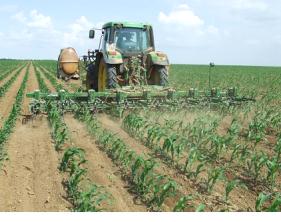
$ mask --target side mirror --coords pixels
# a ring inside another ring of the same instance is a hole
[[[94,39],[95,35],[95,30],[90,30],[89,33],[89,37],[90,39]]]

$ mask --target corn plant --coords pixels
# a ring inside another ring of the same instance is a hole
[[[108,201],[110,197],[109,196],[107,193],[102,191],[101,187],[98,186],[94,184],[90,186],[90,187],[88,190],[79,192],[79,195],[76,201],[75,202],[75,206],[74,211],[81,212],[98,212],[104,210],[101,208],[101,204]]]
[[[273,157],[275,158],[269,159],[266,161],[267,171],[267,179],[269,182],[271,186],[271,188],[274,188],[275,187],[276,179],[278,172],[279,168],[280,170],[281,165],[278,161],[278,157]]]
[[[86,172],[86,169],[79,168],[75,168],[77,169],[73,172],[72,173],[69,178],[66,182],[66,186],[68,195],[72,200],[74,203],[75,201],[75,200],[79,198],[80,191],[79,188],[79,184],[82,180],[82,178]]]
[[[198,160],[199,152],[197,148],[195,147],[193,148],[189,151],[188,156],[186,159],[185,164],[183,170],[183,171],[185,174],[190,172],[191,170],[192,165]]]
[[[280,160],[281,156],[281,134],[280,134],[277,141],[276,146],[275,145],[274,150],[276,154],[276,162],[280,163],[281,159]]]
[[[247,189],[246,185],[241,182],[240,180],[234,179],[235,180],[228,181],[225,188],[225,194],[224,198],[225,202],[228,202],[230,193],[236,188],[239,187],[239,186],[244,188]]]
[[[263,167],[264,167],[268,159],[268,157],[263,153],[256,153],[256,152],[252,155],[251,159],[246,162],[247,166],[247,172],[252,174],[255,181],[260,177],[261,173],[262,166]]]
[[[166,198],[176,195],[177,185],[173,180],[169,180],[169,181],[162,185],[160,185],[154,186],[153,195],[153,197],[149,204],[154,205],[155,203],[157,207],[160,208],[164,202]]]
[[[138,158],[137,158],[135,162],[132,166],[132,181],[135,185],[135,188],[138,194],[139,194],[142,196],[144,196],[149,193],[151,189],[153,189],[154,184],[154,180],[152,179],[154,175],[153,174],[153,170],[156,164],[152,159],[145,160],[140,157]]]
[[[59,168],[61,171],[66,172],[67,169],[70,169],[70,175],[72,175],[78,167],[82,164],[86,162],[85,156],[85,152],[83,149],[76,147],[71,147],[67,149],[64,154]]]
[[[61,117],[61,115],[58,110],[56,106],[51,102],[50,101],[47,105],[48,117],[52,127],[52,136],[55,142],[55,148],[57,151],[60,150],[67,139],[67,128]]]
[[[162,138],[166,137],[166,135],[163,129],[160,124],[156,124],[149,127],[147,133],[147,140],[145,145],[151,147],[155,147],[156,144],[158,151],[160,148],[160,146],[157,146]]]
[[[257,212],[263,211],[274,212],[280,212],[281,208],[281,194],[279,193],[274,193],[270,194],[260,193],[258,197],[257,198],[255,208]],[[268,202],[271,201],[271,203],[268,203],[267,206],[263,206],[266,205],[264,204]]]
[[[186,195],[188,196],[181,197],[177,203],[176,204],[173,210],[173,212],[182,212],[188,207],[193,207],[193,205],[190,205],[189,202],[193,200],[193,196],[191,195]]]
[[[201,204],[196,208],[196,212],[204,212],[204,211],[206,207],[206,205],[205,204]]]
[[[195,171],[191,171],[191,169],[188,174],[187,175],[187,176],[195,181],[196,181],[200,173],[201,173],[205,171],[206,161],[202,161],[204,162],[199,163],[197,166]]]
[[[218,180],[219,180],[224,178],[224,168],[222,167],[217,167],[219,168],[215,168],[208,170],[208,176],[206,182],[206,188],[208,193],[211,193],[212,189],[213,191],[214,186]]]
[[[73,210],[78,212],[95,211],[101,211],[100,204],[109,200],[109,195],[105,192],[103,192],[102,188],[94,184],[90,184],[90,188],[85,191],[80,185],[84,178],[87,170],[81,167],[82,164],[86,162],[85,157],[85,153],[83,149],[76,147],[71,147],[66,150],[61,161],[59,169],[64,172],[69,173],[69,178],[65,182],[66,189],[67,191],[68,197],[73,205]]]

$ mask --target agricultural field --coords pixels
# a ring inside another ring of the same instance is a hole
[[[74,113],[61,113],[53,103],[49,103],[46,113],[36,116],[30,116],[29,104],[32,100],[26,97],[26,93],[39,89],[43,92],[55,92],[63,89],[68,92],[81,91],[83,79],[66,82],[56,78],[56,61],[32,61],[0,60],[0,211],[123,211],[128,212],[167,211],[186,212],[205,211],[209,212],[226,211],[281,211],[281,90],[281,67],[271,67],[216,66],[211,71],[211,86],[225,89],[236,86],[240,95],[256,98],[256,102],[250,102],[237,106],[217,105],[213,107],[192,106],[182,109],[153,110],[146,108],[131,111],[127,110],[120,116],[110,112],[94,114],[80,106]],[[170,86],[180,90],[192,88],[205,89],[209,86],[209,66],[191,65],[171,65],[170,70]]]

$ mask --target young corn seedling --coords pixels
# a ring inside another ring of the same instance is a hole
[[[191,195],[186,195],[188,196],[181,197],[177,203],[176,204],[173,210],[173,212],[184,212],[187,207],[193,207],[193,205],[190,205],[189,202],[193,200],[193,196]]]
[[[276,159],[277,163],[280,163],[281,159],[280,160],[281,156],[281,134],[280,134],[275,147],[274,150],[276,154]]]
[[[175,134],[174,134],[169,137],[165,139],[163,146],[161,151],[168,154],[169,152],[171,155],[172,162],[174,162],[174,157],[176,150],[175,148],[176,144],[175,144],[177,140],[178,136]]]
[[[153,178],[152,180],[150,179],[154,177],[153,176],[153,170],[156,164],[155,161],[151,160],[141,160],[138,165],[139,172],[134,171],[135,175],[133,182],[135,183],[137,192],[141,195],[143,196],[147,194],[150,190],[154,184],[153,182]]]
[[[101,187],[99,187],[96,185],[91,185],[91,186],[87,191],[79,192],[78,197],[77,195],[77,200],[75,200],[75,206],[74,211],[79,212],[98,212],[104,210],[100,207],[103,202],[107,202],[109,199],[109,195],[106,193],[101,191]]]
[[[278,161],[278,157],[274,157],[271,161],[269,158],[266,162],[267,170],[267,179],[270,183],[272,190],[275,187],[277,174],[278,174],[278,170],[280,169],[281,165]]]
[[[270,199],[270,194],[268,194],[260,193],[256,201],[256,206],[255,208],[257,212],[261,212],[262,210],[262,206],[263,208],[264,203]]]
[[[207,181],[206,182],[207,192],[210,193],[211,193],[217,181],[224,178],[224,168],[222,167],[217,167],[219,168],[214,168],[209,170],[208,173]]]
[[[280,212],[281,210],[281,194],[279,193],[277,193],[273,201],[269,207],[268,207],[266,211],[271,212]]]
[[[231,156],[229,162],[231,163],[235,162],[233,161],[235,160],[239,157],[239,153],[241,149],[241,145],[239,144],[235,144],[232,150]]]
[[[206,207],[206,205],[205,204],[201,204],[196,208],[196,212],[204,212]]]
[[[239,150],[239,162],[243,162],[242,163],[246,161],[246,159],[250,157],[251,153],[250,149],[248,145],[241,145],[241,148]]]
[[[261,174],[261,170],[264,165],[265,167],[266,161],[267,163],[268,157],[263,153],[254,153],[251,159],[252,160],[247,161],[248,172],[252,173],[255,181],[257,181],[259,177]]]
[[[70,175],[71,175],[78,169],[80,165],[86,162],[85,155],[85,153],[83,149],[76,147],[71,147],[66,150],[63,156],[59,169],[64,172],[66,172],[68,168],[69,170],[70,168]]]
[[[80,194],[79,188],[78,186],[81,181],[83,176],[86,172],[86,169],[77,168],[66,182],[67,192],[69,197],[71,197],[71,199],[75,201],[77,199],[79,199],[79,192]]]
[[[166,198],[173,196],[176,194],[177,186],[176,182],[172,180],[169,180],[169,181],[162,185],[158,185],[154,186],[154,191],[152,200],[150,202],[151,205],[156,205],[158,209],[161,207],[164,202]]]
[[[148,133],[146,144],[147,146],[151,147],[155,147],[156,144],[157,148],[155,149],[159,149],[159,145],[158,145],[161,139],[166,137],[166,135],[163,130],[161,126],[162,125],[156,124],[157,125],[150,126],[147,133]]]
[[[236,188],[238,187],[242,187],[246,189],[247,189],[246,185],[241,182],[240,180],[234,179],[235,180],[228,181],[228,183],[226,185],[225,190],[225,194],[224,198],[225,202],[228,202],[230,193]]]
[[[280,212],[281,208],[281,195],[280,193],[276,193],[268,194],[260,193],[256,201],[256,204],[255,208],[257,212],[265,211],[272,212]],[[264,203],[269,203],[266,205],[268,206],[263,206],[266,204]],[[271,202],[270,201],[272,202],[270,203],[267,202]]]
[[[241,126],[240,125],[238,122],[238,121],[235,117],[232,121],[231,125],[228,130],[227,132],[229,135],[233,137],[233,139],[237,138],[237,137],[239,134]]]
[[[201,172],[205,171],[206,161],[201,162],[203,163],[198,164],[198,166],[197,166],[195,171],[190,171],[187,175],[187,176],[195,181],[196,181],[198,177]]]
[[[188,156],[185,162],[185,164],[183,170],[184,173],[187,174],[191,171],[191,168],[193,164],[197,159],[198,161],[198,158],[199,152],[197,148],[192,148],[189,152]]]

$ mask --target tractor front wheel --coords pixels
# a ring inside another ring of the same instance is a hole
[[[108,87],[109,89],[113,88],[117,88],[117,73],[116,66],[112,65],[109,65],[108,63],[107,67],[107,71],[108,83]]]

